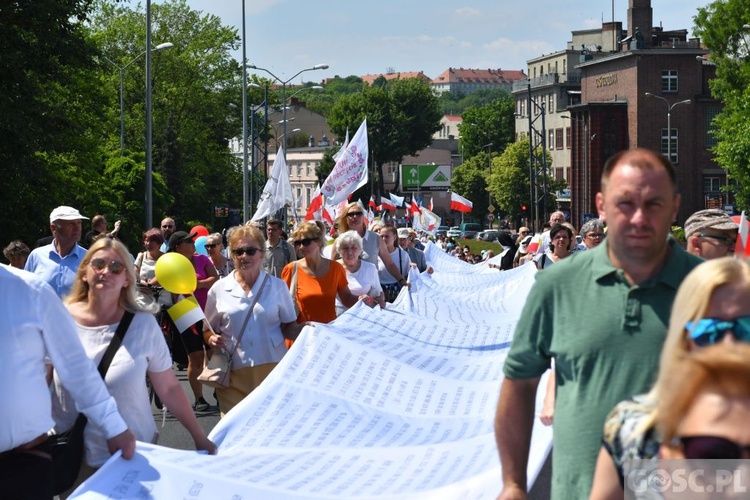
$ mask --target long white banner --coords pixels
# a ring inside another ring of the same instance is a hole
[[[436,270],[433,275],[411,273],[412,290],[405,290],[385,311],[358,305],[330,324],[306,328],[296,343],[263,384],[219,422],[209,437],[220,446],[216,457],[138,442],[136,457],[129,462],[115,456],[71,498],[241,499],[246,498],[404,498],[468,497],[493,499],[502,488],[501,471],[493,433],[494,414],[505,360],[515,326],[536,271],[532,264],[507,273],[488,269],[467,273],[459,261],[428,245],[427,260]],[[529,469],[530,485],[534,481],[551,447],[551,429],[535,423]],[[537,408],[541,408],[545,382],[538,391]]]

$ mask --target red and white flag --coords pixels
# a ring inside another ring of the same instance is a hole
[[[320,185],[318,184],[312,196],[312,198],[305,217],[305,220],[321,220],[322,216],[321,211],[324,201],[323,196],[320,191]]]
[[[375,201],[374,195],[371,195],[371,197],[368,204],[368,207],[374,210],[377,210],[377,205]]]
[[[734,254],[735,258],[750,258],[750,227],[749,222],[744,211],[743,211],[740,218],[739,225]]]
[[[450,209],[458,211],[464,213],[470,213],[473,207],[473,203],[465,198],[453,192],[451,194],[451,198]]]
[[[346,200],[347,196],[366,184],[368,179],[368,141],[366,120],[363,121],[359,128],[342,154],[321,188],[321,191],[329,204],[334,205]]]
[[[375,217],[375,215],[372,208],[368,207],[367,213],[367,217],[368,223],[373,221]],[[377,207],[374,208],[377,210]]]
[[[381,196],[381,210],[388,210],[394,212],[396,211],[396,205],[392,202],[390,198],[386,198]]]
[[[416,200],[412,199],[409,211],[412,215],[417,214],[421,214],[421,210],[419,206],[415,201]]]
[[[434,208],[433,201],[434,199],[431,195],[428,208],[430,212],[434,212]]]

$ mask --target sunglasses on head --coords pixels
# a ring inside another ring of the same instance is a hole
[[[686,459],[740,459],[750,454],[750,445],[743,445],[723,437],[715,436],[691,436],[675,438],[682,444],[684,454]]]
[[[349,212],[347,213],[347,217],[353,218],[358,216],[362,216],[363,214],[363,212],[356,211],[354,212]]]
[[[252,257],[258,252],[262,250],[255,247],[239,247],[232,250],[232,254],[236,256],[240,257],[246,254]]]
[[[303,246],[305,247],[309,245],[313,241],[315,241],[311,238],[305,238],[303,239],[294,241],[293,244],[295,247],[299,246]]]
[[[688,322],[685,327],[688,332],[689,336],[697,346],[701,347],[715,344],[721,341],[730,330],[736,340],[746,342],[750,342],[750,316],[745,316],[730,321],[726,321],[713,318],[704,318],[694,322]]]
[[[105,259],[97,258],[91,260],[89,264],[96,272],[101,272],[108,267],[111,273],[117,275],[121,274],[125,269],[124,265],[117,261],[112,261],[108,263]]]

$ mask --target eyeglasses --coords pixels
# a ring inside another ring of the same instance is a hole
[[[729,439],[718,436],[685,436],[676,438],[683,446],[683,453],[686,459],[740,459],[744,456],[750,453],[750,445],[743,445]]]
[[[246,254],[252,257],[258,252],[262,250],[255,247],[239,247],[232,250],[232,254],[236,256],[240,257]]]
[[[696,345],[702,347],[715,344],[721,341],[728,332],[732,331],[734,338],[743,342],[750,342],[750,316],[745,316],[729,321],[725,321],[713,318],[704,318],[694,322],[688,322],[685,327],[688,332],[690,337]]]
[[[303,238],[305,239],[297,240],[293,241],[293,245],[296,247],[301,246],[307,247],[314,239],[310,238]]]
[[[204,244],[204,248],[208,250],[210,250],[218,246],[218,244]]]
[[[588,238],[602,238],[604,237],[604,233],[589,233],[585,236]]]
[[[363,214],[363,212],[348,212],[346,217],[353,218],[364,215]]]
[[[103,259],[97,258],[91,260],[89,264],[96,272],[102,272],[105,268],[109,268],[109,270],[112,274],[117,275],[121,274],[125,269],[125,265],[117,261],[112,261],[108,263]]]
[[[708,238],[713,239],[728,247],[733,247],[737,241],[735,239],[728,236],[720,235],[713,235],[709,234],[699,233],[698,237]]]

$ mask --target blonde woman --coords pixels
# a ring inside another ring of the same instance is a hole
[[[343,266],[337,262],[328,259],[322,256],[323,235],[320,229],[316,224],[309,222],[303,222],[292,234],[292,243],[302,258],[285,266],[282,272],[282,278],[290,289],[299,308],[298,323],[303,323],[309,321],[328,323],[336,318],[335,302],[337,295],[345,307],[352,307],[359,299],[349,291],[345,270]],[[294,279],[296,273],[296,290],[294,290]]]
[[[302,327],[297,324],[293,305],[286,283],[263,270],[265,238],[259,229],[251,226],[240,226],[233,231],[228,241],[234,263],[234,270],[227,276],[221,279],[208,291],[205,314],[211,329],[203,328],[204,341],[213,349],[236,349],[232,358],[230,388],[217,388],[216,392],[222,417],[260,384],[286,353],[285,338],[294,340]]]
[[[340,234],[350,230],[356,231],[363,240],[363,248],[362,259],[378,266],[378,256],[387,270],[397,281],[400,286],[406,285],[406,275],[402,273],[392,259],[390,253],[385,244],[376,232],[371,231],[366,228],[364,221],[364,211],[359,203],[354,202],[346,205],[338,220],[338,229]],[[334,247],[332,255],[337,256],[337,247]]]
[[[219,233],[213,233],[208,236],[204,246],[220,278],[228,276],[234,270],[234,264],[231,258],[226,258],[223,252],[224,248],[222,235]]]
[[[172,370],[172,361],[162,333],[153,315],[158,305],[140,306],[137,301],[136,278],[127,249],[118,241],[105,237],[96,241],[84,256],[77,270],[75,282],[65,303],[77,326],[79,337],[88,356],[98,365],[126,311],[135,314],[120,347],[117,351],[106,374],[105,382],[110,393],[115,399],[125,421],[140,441],[155,442],[158,434],[152,414],[146,382],[148,376],[155,391],[170,411],[190,433],[197,449],[216,453],[216,447],[208,438],[194,415],[184,391]],[[85,464],[78,483],[89,476],[109,458],[107,443],[102,431],[96,426],[88,425],[85,430]],[[54,384],[53,411],[57,430],[63,432],[72,426],[78,413],[68,392],[55,376]]]
[[[656,406],[666,393],[665,385],[675,366],[691,352],[713,344],[750,343],[750,262],[727,257],[703,262],[687,275],[677,291],[669,323],[669,328],[661,356],[658,378],[653,388],[648,394],[636,396],[629,400],[619,403],[609,415],[605,423],[602,446],[597,460],[591,498],[623,498],[623,463],[629,459],[657,459],[662,440],[655,427],[657,413]]]

